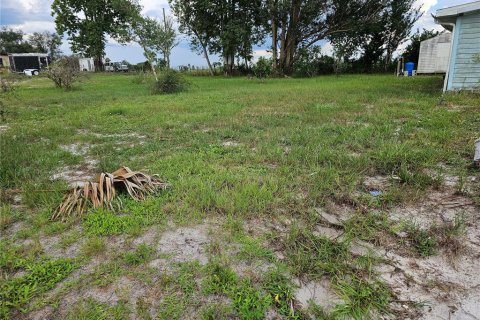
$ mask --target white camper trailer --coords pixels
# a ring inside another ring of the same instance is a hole
[[[425,74],[446,73],[448,68],[450,57],[450,53],[452,34],[449,32],[444,32],[433,38],[422,41],[420,45],[419,58],[417,72],[419,74]]]
[[[94,60],[93,58],[79,58],[79,63],[81,72],[82,71],[93,72],[95,71]]]

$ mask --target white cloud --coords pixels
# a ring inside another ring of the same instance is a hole
[[[50,14],[51,6],[53,0],[1,0],[1,6],[0,11],[1,15],[0,24],[9,26],[23,31],[28,34],[37,31],[55,31],[55,27],[53,19]],[[429,29],[444,30],[441,26],[435,24],[431,14],[441,8],[469,2],[473,0],[416,0],[416,7],[421,7],[423,15],[415,25],[413,31],[424,28]],[[107,54],[120,58],[123,57],[130,59],[134,62],[143,61],[143,51],[137,46],[133,44],[125,46],[120,45],[114,40],[108,37]],[[185,45],[186,41],[181,39],[182,44],[174,50],[172,57],[172,61],[174,65],[188,64],[205,65],[204,59],[200,56],[193,52]],[[142,13],[149,16],[154,17],[161,18],[162,14],[162,9],[165,8],[167,15],[172,15],[168,0],[139,0],[143,8]],[[254,50],[254,61],[258,60],[259,56],[271,57],[271,53],[266,50],[268,44]],[[330,43],[326,42],[322,44],[322,52],[325,54],[332,54],[332,47]],[[62,50],[66,53],[70,52],[68,43],[65,40],[62,46]],[[408,44],[406,43],[399,49],[402,49]]]
[[[253,62],[256,63],[260,57],[269,58],[273,57],[272,56],[272,52],[270,50],[264,49],[257,49],[253,51]]]
[[[23,31],[24,33],[29,34],[36,32],[48,31],[53,32],[55,31],[55,23],[52,21],[30,21],[19,24],[9,25],[14,29],[18,29]]]

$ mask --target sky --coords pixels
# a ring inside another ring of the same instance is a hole
[[[7,26],[12,28],[21,30],[28,35],[34,32],[50,31],[54,33],[55,29],[54,20],[50,13],[50,6],[54,0],[0,0],[0,26]],[[436,12],[439,9],[465,3],[472,2],[472,0],[417,0],[417,5],[422,7],[423,15],[414,27],[413,32],[418,28],[442,30],[441,26],[435,24],[431,14]],[[185,35],[178,34],[179,45],[173,49],[171,56],[171,66],[176,67],[182,65],[207,66],[204,57],[190,50],[188,38]],[[106,56],[113,61],[127,60],[131,63],[136,63],[145,61],[141,48],[136,44],[120,45],[113,40],[109,39],[106,49]],[[170,9],[167,0],[140,0],[143,10],[143,14],[148,16],[161,18],[163,7],[169,15]],[[254,47],[254,60],[261,56],[268,56],[267,45]],[[61,49],[65,54],[70,54],[71,52],[67,39],[64,39]],[[331,53],[331,47],[328,43],[324,43],[321,50],[325,53]],[[220,61],[219,57],[215,56],[211,56],[211,62]]]

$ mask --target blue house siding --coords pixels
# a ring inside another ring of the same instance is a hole
[[[450,72],[448,81],[447,90],[451,90],[480,87],[480,64],[473,61],[474,54],[480,54],[480,13],[475,13],[457,17],[454,34],[454,40],[452,46],[452,55],[450,67]]]

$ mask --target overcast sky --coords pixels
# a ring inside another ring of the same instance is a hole
[[[53,0],[0,0],[0,25],[10,27],[21,30],[28,34],[37,31],[54,31],[55,27],[52,16],[50,14],[50,7]],[[431,13],[435,13],[435,11],[442,8],[465,3],[472,2],[472,0],[417,0],[417,4],[421,5],[425,15],[416,23],[415,29],[419,28],[436,29],[441,30],[442,28],[434,23]],[[109,41],[106,48],[106,55],[113,61],[120,61],[124,59],[132,63],[137,63],[145,60],[143,53],[139,46],[135,44],[131,44],[124,46],[118,44],[113,41]],[[173,67],[189,64],[197,66],[205,66],[206,64],[202,56],[198,55],[190,50],[188,43],[188,39],[183,35],[179,35],[180,44],[172,51],[171,62]],[[145,15],[161,18],[161,12],[164,7],[169,14],[170,10],[167,0],[140,0]],[[267,46],[254,48],[254,57],[266,55]],[[61,48],[64,53],[71,53],[67,40],[65,40]],[[331,49],[330,46],[326,44],[323,50],[328,53]],[[219,61],[219,57],[212,57],[212,62]]]

